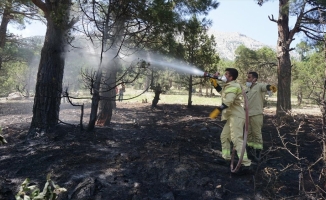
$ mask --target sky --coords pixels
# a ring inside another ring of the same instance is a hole
[[[209,12],[207,18],[211,19],[213,23],[211,29],[211,30],[223,32],[237,32],[246,35],[246,36],[263,43],[267,45],[276,46],[277,40],[277,27],[276,23],[269,20],[267,17],[273,15],[276,20],[278,17],[278,0],[271,0],[260,6],[253,0],[217,0],[221,3],[218,8]],[[12,27],[10,27],[10,31],[20,35],[23,37],[26,37],[38,35],[45,35],[46,27],[43,23],[33,23],[26,26],[26,29],[19,31]],[[294,47],[300,40],[300,35],[297,35],[291,46]],[[294,18],[290,18],[290,27],[294,22]]]
[[[260,7],[255,0],[219,0],[220,4],[218,8],[210,12],[207,18],[211,19],[213,22],[211,29],[216,31],[227,32],[237,32],[246,35],[246,36],[263,43],[267,45],[276,46],[278,33],[277,32],[277,24],[269,20],[268,16],[274,16],[274,20],[278,18],[278,0],[271,0],[265,3]],[[295,45],[296,43],[300,42],[299,34],[291,46]],[[294,17],[290,17],[290,28],[295,22]]]

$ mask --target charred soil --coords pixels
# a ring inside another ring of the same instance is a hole
[[[0,103],[0,124],[2,132],[8,143],[0,147],[0,199],[8,200],[15,199],[14,195],[18,192],[20,185],[27,177],[42,190],[48,173],[51,173],[52,181],[68,190],[58,198],[68,200],[109,200],[168,199],[172,200],[223,199],[284,199],[288,198],[299,199],[312,199],[325,198],[325,176],[321,159],[322,149],[322,117],[313,115],[297,115],[276,119],[273,113],[265,113],[263,130],[264,148],[262,160],[252,167],[252,173],[238,175],[230,172],[230,166],[221,164],[220,159],[221,146],[219,136],[224,123],[219,120],[212,120],[207,117],[214,108],[213,106],[195,105],[188,109],[185,105],[161,105],[154,110],[149,103],[137,103],[117,102],[117,108],[114,112],[111,125],[107,127],[98,127],[90,132],[80,129],[79,122],[80,110],[67,104],[61,104],[60,118],[62,122],[51,133],[45,134],[39,133],[35,138],[27,139],[27,133],[31,119],[32,101],[24,102],[6,102]],[[85,110],[85,117],[90,111],[86,105]],[[88,124],[86,116],[83,124]]]

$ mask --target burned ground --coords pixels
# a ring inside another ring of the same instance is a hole
[[[263,160],[254,167],[253,174],[235,175],[230,172],[229,166],[220,165],[219,158],[221,147],[219,137],[223,123],[218,120],[211,120],[207,116],[215,108],[211,106],[195,105],[191,108],[181,105],[160,105],[159,109],[151,109],[150,104],[119,102],[113,116],[112,123],[109,127],[99,127],[90,132],[81,131],[79,124],[79,110],[66,104],[61,105],[60,120],[68,124],[61,123],[50,135],[39,133],[37,137],[32,139],[27,139],[27,133],[31,119],[32,101],[18,102],[0,102],[0,125],[3,129],[2,134],[9,143],[0,147],[0,199],[12,200],[24,179],[28,178],[42,189],[46,180],[46,175],[50,173],[53,181],[68,190],[61,195],[59,199],[104,199],[130,200],[146,199],[150,200],[159,199],[178,199],[182,200],[213,199],[280,199],[284,198],[303,199],[325,198],[325,176],[322,172],[323,167],[322,162],[318,161],[322,153],[322,120],[320,116],[312,115],[299,115],[282,119],[276,119],[273,112],[265,113],[263,132],[264,143]],[[87,124],[89,109],[86,104],[84,124]]]

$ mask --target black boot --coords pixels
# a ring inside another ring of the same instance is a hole
[[[263,150],[259,149],[255,149],[255,160],[256,162],[260,162],[261,158],[261,151]]]
[[[247,146],[246,149],[248,158],[251,160],[253,160],[255,158],[256,154],[255,153],[255,149],[252,148],[254,147],[251,147]]]

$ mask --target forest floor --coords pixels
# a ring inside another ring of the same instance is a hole
[[[158,104],[160,108],[152,109],[150,103],[138,103],[118,102],[110,127],[98,127],[91,132],[81,131],[79,124],[80,110],[67,104],[61,104],[60,120],[68,124],[60,123],[52,134],[40,134],[31,140],[26,138],[32,115],[33,101],[0,101],[0,125],[3,135],[8,143],[0,147],[0,199],[9,200],[13,199],[23,181],[28,178],[42,190],[46,181],[47,174],[51,173],[51,179],[58,185],[68,190],[58,197],[67,200],[141,200],[139,199],[152,200],[166,199],[170,200],[247,199],[326,199],[325,175],[322,170],[323,165],[320,159],[322,152],[322,119],[320,114],[314,114],[312,108],[304,108],[309,114],[298,114],[280,119],[275,119],[275,109],[265,109],[263,132],[264,148],[262,161],[253,166],[253,172],[241,175],[230,173],[230,167],[219,163],[221,146],[219,137],[223,123],[220,119],[212,120],[207,117],[214,106],[194,105],[191,109],[183,105]],[[87,124],[90,108],[86,104],[84,124]]]

